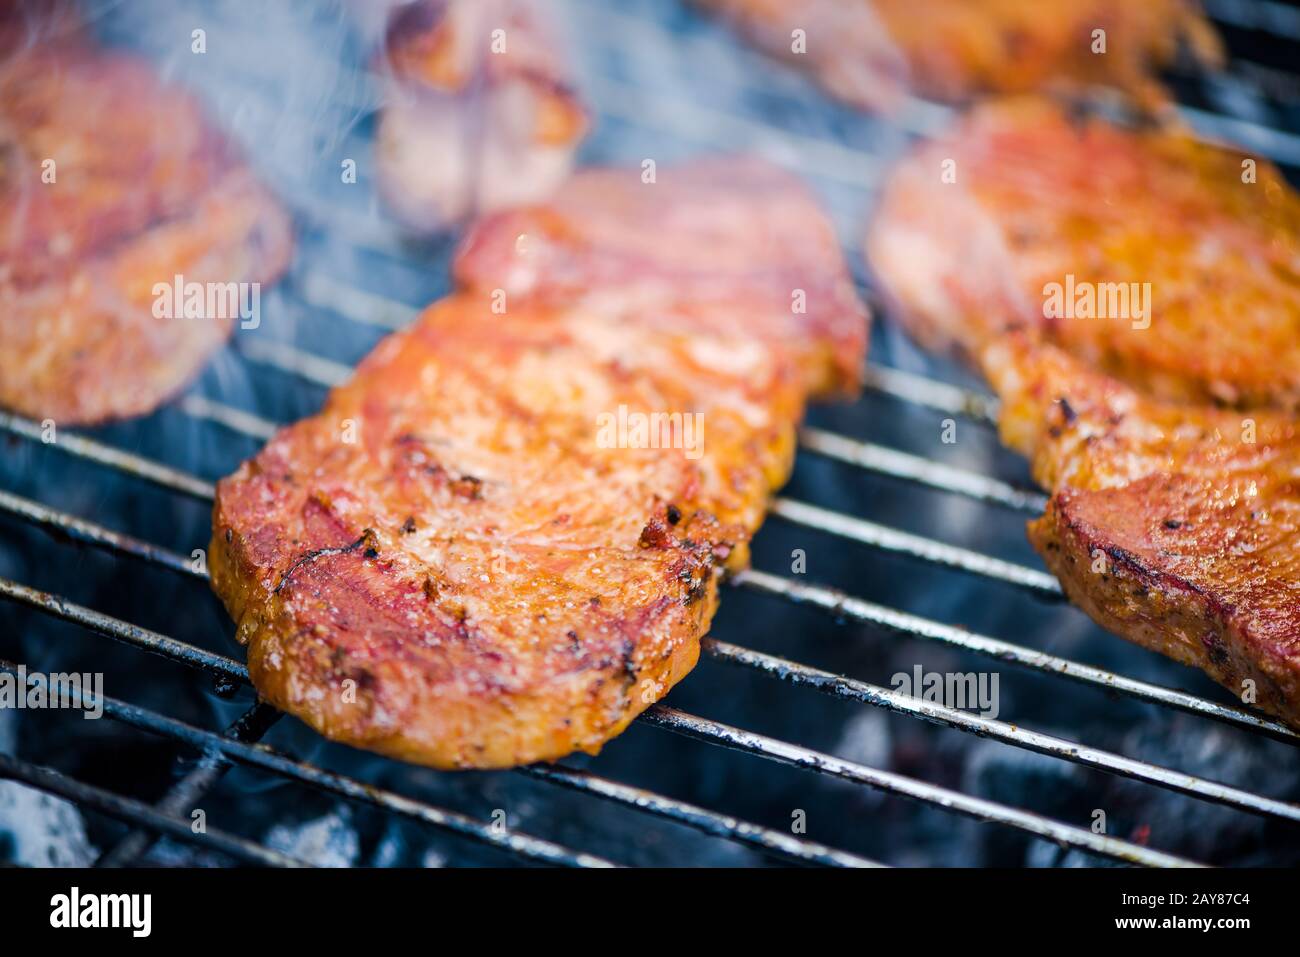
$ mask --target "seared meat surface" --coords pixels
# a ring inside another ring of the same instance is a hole
[[[417,0],[394,10],[387,30],[385,64],[389,76],[388,95],[377,132],[380,189],[393,213],[416,230],[431,231],[451,225],[479,212],[545,198],[570,171],[574,152],[588,126],[587,114],[572,86],[555,38],[549,6],[534,0]]]
[[[733,21],[760,47],[809,70],[833,94],[855,105],[874,110],[893,108],[904,91],[949,102],[963,102],[985,95],[1053,90],[1071,93],[1090,85],[1112,86],[1128,92],[1142,106],[1157,107],[1168,98],[1153,72],[1172,64],[1183,46],[1203,62],[1217,64],[1223,55],[1217,36],[1193,0],[828,0],[696,0]],[[1098,52],[1096,30],[1104,30],[1104,52]]]
[[[382,342],[318,415],[281,431],[259,455],[218,486],[211,565],[213,581],[249,647],[249,670],[261,695],[331,738],[440,768],[504,767],[598,749],[692,669],[716,604],[721,570],[742,567],[772,489],[788,475],[806,388],[802,367],[783,348],[749,332],[747,314],[693,328],[683,317],[665,322],[619,274],[607,274],[600,300],[628,299],[622,311],[576,301],[499,301],[477,289],[464,290],[430,307],[412,326]],[[742,245],[751,225],[769,215],[764,194],[746,194],[752,212],[714,233],[720,246]],[[683,204],[659,221],[679,221],[684,236],[699,209]],[[821,222],[815,205],[785,210]],[[736,303],[752,294],[733,276]],[[659,236],[670,247],[677,237],[670,229]]]
[[[1103,626],[1135,642],[1203,670],[1238,696],[1300,729],[1300,435],[1291,416],[1265,410],[1252,416],[1149,399],[1051,346],[1037,346],[1022,335],[990,344],[983,353],[984,371],[1002,399],[1001,430],[1006,442],[1031,458],[1037,479],[1053,491],[1046,514],[1029,525],[1031,540],[1072,600]]]
[[[0,65],[0,406],[63,423],[93,423],[149,412],[183,387],[231,334],[232,318],[158,318],[154,313],[156,283],[171,285],[178,274],[188,283],[269,281],[286,267],[290,244],[288,220],[208,124],[191,97],[162,85],[145,63],[96,50],[74,36],[16,51]]]
[[[587,169],[572,177],[547,204],[503,211],[483,219],[471,229],[453,266],[458,283],[488,296],[500,293],[509,302],[581,302],[606,314],[671,329],[704,331],[757,339],[796,357],[814,395],[852,395],[858,387],[866,344],[865,311],[856,294],[831,224],[814,210],[814,201],[800,180],[765,163],[741,157],[724,157],[655,170],[654,182],[646,182],[641,169]]]
[[[1243,407],[1300,408],[1300,199],[1268,161],[1198,143],[1177,130],[1130,130],[1096,118],[1076,117],[1043,100],[1019,99],[980,106],[945,136],[924,144],[900,163],[889,179],[867,241],[869,262],[895,312],[918,339],[931,347],[955,347],[969,358],[1011,326],[1031,329],[1093,368],[1106,371],[1156,397]]]

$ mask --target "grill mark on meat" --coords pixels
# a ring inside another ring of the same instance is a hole
[[[373,538],[374,532],[370,529],[366,529],[358,539],[349,545],[338,547],[324,547],[310,551],[295,560],[284,573],[271,593],[278,595],[296,571],[303,566],[323,556],[345,554],[355,551],[362,545]],[[370,558],[377,557],[378,553],[372,548],[367,550],[366,557]]]

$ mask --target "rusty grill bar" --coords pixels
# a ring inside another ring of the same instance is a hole
[[[196,843],[243,862],[291,867],[304,863],[251,841],[215,830],[196,835],[180,814],[235,764],[498,847],[528,861],[579,867],[605,867],[614,862],[402,796],[257,744],[279,715],[258,703],[222,732],[205,730],[143,707],[106,697],[106,716],[199,753],[202,761],[152,806],[86,785],[50,769],[0,754],[0,778],[12,778],[137,827],[99,859],[102,866],[130,865],[161,835]],[[703,652],[714,659],[834,696],[935,723],[1263,817],[1300,825],[1300,806],[1051,735],[948,707],[713,638],[704,638]],[[1136,679],[861,599],[841,591],[754,569],[731,576],[732,586],[810,605],[842,619],[968,651],[1036,673],[1060,677],[1294,745],[1300,734],[1263,714]],[[638,719],[646,724],[760,758],[831,776],[1125,863],[1149,866],[1196,866],[1196,862],[890,771],[881,770],[658,704]],[[682,136],[681,113],[704,112],[716,139],[733,138],[801,171],[859,189],[874,187],[880,161],[857,149],[677,100],[647,112],[637,90],[608,77],[592,97],[607,116]],[[568,766],[542,764],[515,772],[659,817],[792,861],[828,866],[879,866],[872,860]],[[1021,590],[1045,602],[1061,602],[1060,585],[1045,572],[801,501],[778,496],[770,514],[784,521]],[[802,450],[878,475],[1018,513],[1038,514],[1047,499],[1039,492],[903,451],[807,426],[799,434]],[[206,674],[225,686],[249,684],[243,663],[1,577],[0,597]],[[207,573],[182,554],[1,489],[0,512],[62,539],[202,581]],[[383,330],[398,329],[416,315],[418,307],[357,288],[308,269],[286,282],[287,293],[301,305]],[[866,388],[890,399],[989,426],[996,420],[996,401],[983,394],[886,366],[868,364]],[[49,449],[127,475],[193,501],[211,502],[215,486],[205,478],[85,436],[62,433]],[[351,373],[349,365],[265,338],[237,337],[234,347],[241,358],[323,388],[338,385]],[[1184,116],[1207,137],[1226,136],[1286,163],[1300,165],[1300,137],[1226,115],[1184,108]],[[1226,23],[1300,38],[1300,10],[1258,0],[1211,0],[1208,12]],[[263,441],[279,423],[192,392],[173,406],[194,421]],[[678,41],[663,25],[587,0],[575,0],[582,11],[603,22],[610,35],[636,35],[638,43],[671,44]],[[905,114],[904,128],[924,135],[947,115],[944,108],[917,100]],[[0,411],[0,431],[32,443],[42,442],[41,423]],[[748,53],[782,83],[786,69]],[[18,664],[0,660],[0,669],[15,672]],[[401,249],[385,248],[383,254],[405,256]],[[367,229],[348,230],[365,241]]]

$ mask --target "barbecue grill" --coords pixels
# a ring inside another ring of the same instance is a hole
[[[182,11],[106,9],[102,31],[165,57],[247,142],[268,129],[309,142],[314,168],[294,167],[294,152],[248,144],[251,157],[298,215],[300,246],[291,276],[264,297],[262,328],[237,332],[231,347],[188,394],[150,418],[81,434],[0,412],[7,449],[0,468],[1,665],[105,672],[105,722],[86,723],[74,712],[21,714],[13,746],[0,726],[0,776],[66,801],[84,816],[103,867],[141,863],[516,862],[573,865],[797,862],[833,866],[922,863],[1130,864],[1151,866],[1300,862],[1300,734],[1235,702],[1208,679],[1106,635],[1070,606],[1023,540],[1022,522],[1045,504],[994,434],[995,403],[960,370],[920,354],[880,321],[874,330],[866,396],[853,406],[816,408],[801,435],[800,465],[755,543],[755,568],[732,578],[697,670],[599,756],[504,772],[452,775],[406,766],[325,743],[253,698],[227,622],[205,587],[206,522],[214,485],[284,422],[310,412],[372,343],[447,289],[450,240],[405,240],[375,209],[366,171],[378,86],[361,57],[317,99],[274,86],[274,61],[219,49],[253,13],[205,10],[214,61],[186,70],[159,38],[193,18]],[[833,105],[798,73],[746,49],[724,29],[674,1],[564,3],[584,90],[598,121],[584,161],[634,163],[707,151],[753,149],[797,171],[824,195],[857,271],[865,213],[887,158],[943,121],[945,108],[914,100],[897,121],[882,122]],[[1300,9],[1262,0],[1218,0],[1208,5],[1235,54],[1225,77],[1175,80],[1185,118],[1205,137],[1231,139],[1292,169],[1300,168],[1299,95],[1289,66],[1300,38]],[[995,672],[1002,682],[998,718],[914,697],[892,687],[888,675],[908,662],[933,670]],[[323,810],[314,838],[290,812],[298,805]],[[337,168],[356,158],[360,183],[342,183]],[[7,816],[0,798],[0,835],[24,824]]]

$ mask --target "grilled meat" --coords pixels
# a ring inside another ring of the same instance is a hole
[[[1019,99],[980,106],[946,136],[920,146],[892,174],[867,239],[868,259],[896,313],[919,340],[932,347],[954,346],[970,358],[1010,327],[1025,327],[1083,361],[1157,397],[1241,407],[1300,408],[1300,200],[1268,161],[1198,143],[1179,131],[1126,129],[1099,119],[1073,116],[1046,101]]]
[[[1300,583],[1296,539],[1300,524],[1300,437],[1293,422],[1300,386],[1300,204],[1272,166],[1230,151],[1203,146],[1177,131],[1126,129],[1036,100],[1013,100],[979,107],[948,136],[923,146],[894,172],[867,241],[869,260],[902,321],[924,344],[954,347],[979,363],[1000,398],[1003,440],[1030,457],[1037,480],[1052,491],[1047,513],[1029,526],[1030,538],[1071,598],[1103,626],[1137,643],[1202,669],[1237,694],[1293,724],[1300,723],[1300,621],[1294,614]]]
[[[231,334],[232,318],[156,318],[154,285],[173,283],[178,274],[188,283],[270,281],[287,266],[290,242],[287,218],[204,120],[194,100],[161,84],[144,63],[95,50],[77,37],[23,49],[0,64],[0,304],[0,406],[61,423],[89,423],[146,413],[183,387]]]
[[[433,231],[479,212],[542,199],[570,172],[574,152],[587,127],[587,114],[571,85],[551,33],[548,14],[540,4],[518,0],[418,0],[393,12],[387,33],[386,62],[392,82],[376,135],[380,190],[394,213],[414,229]]]
[[[549,301],[510,299],[503,311],[479,289],[463,290],[429,308],[412,326],[382,342],[318,415],[281,431],[260,454],[218,485],[210,566],[214,583],[249,647],[249,670],[261,695],[331,738],[440,768],[501,767],[560,757],[574,750],[596,751],[691,669],[716,605],[718,575],[745,564],[748,539],[762,520],[769,494],[788,474],[806,387],[804,369],[780,344],[752,335],[743,316],[690,328],[685,316],[664,323],[656,310],[562,302],[558,287]],[[748,218],[737,199],[730,219],[713,227],[718,248],[739,247],[782,197],[754,194]],[[622,274],[582,269],[592,301],[641,294]],[[665,191],[659,220],[689,237],[701,209]],[[743,274],[723,274],[742,305],[752,298]],[[818,210],[786,204],[792,228]],[[674,248],[678,234],[665,227],[660,240]]]
[[[1054,492],[1045,515],[1028,526],[1031,540],[1070,597],[1104,628],[1205,672],[1239,696],[1300,729],[1300,429],[1289,415],[1265,410],[1252,416],[1149,399],[1054,347],[1035,345],[1023,333],[989,344],[983,352],[983,369],[1002,399],[1001,430],[1005,441],[1031,458],[1037,479]]]
[[[1037,0],[1031,3],[1024,0],[696,0],[732,20],[759,46],[811,71],[829,91],[852,104],[876,111],[895,107],[904,91],[956,103],[991,94],[1056,90],[1071,91],[1090,85],[1110,85],[1130,93],[1141,106],[1156,107],[1168,100],[1163,86],[1151,76],[1154,69],[1170,65],[1184,46],[1204,63],[1217,64],[1223,58],[1218,37],[1193,0]],[[1095,52],[1095,30],[1104,30],[1104,52]]]
[[[758,339],[794,356],[802,367],[810,394],[851,395],[858,386],[867,333],[864,308],[857,297],[829,221],[819,214],[806,188],[794,177],[757,160],[728,156],[655,171],[653,183],[640,170],[590,169],[575,175],[547,204],[504,211],[485,218],[470,231],[453,266],[459,284],[488,296],[502,294],[507,302],[578,302],[625,321],[652,322],[659,328],[712,332]]]
[[[335,739],[437,767],[502,767],[597,749],[692,669],[717,601],[715,573],[746,540],[747,527],[718,522],[714,510],[740,518],[760,514],[767,489],[751,481],[733,491],[724,475],[751,475],[753,452],[766,453],[765,467],[782,474],[790,462],[794,417],[776,411],[797,396],[797,381],[770,352],[746,342],[664,334],[573,312],[520,309],[495,316],[481,298],[458,295],[435,305],[409,329],[384,341],[318,415],[281,432],[258,457],[220,484],[214,520],[212,579],[249,647],[249,668],[260,695]],[[688,416],[705,407],[704,457],[693,462],[686,449],[604,448],[598,440],[600,417],[624,407],[637,414],[671,410]],[[739,424],[751,410],[767,421],[766,443],[718,442],[714,417],[734,416]],[[710,372],[715,351],[737,357],[733,375]]]

